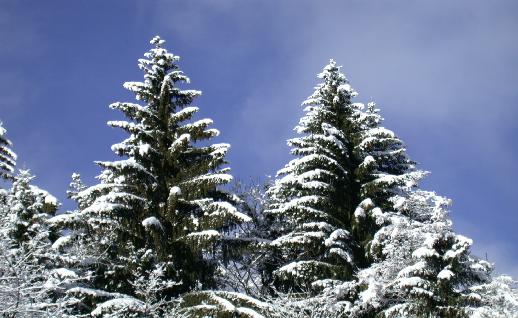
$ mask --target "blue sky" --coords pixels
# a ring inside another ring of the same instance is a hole
[[[151,37],[158,34],[167,40],[167,49],[182,57],[181,67],[191,79],[191,88],[204,91],[197,102],[203,117],[212,117],[222,133],[219,141],[233,144],[229,158],[235,177],[246,180],[273,174],[290,159],[285,140],[293,135],[292,129],[302,114],[300,102],[312,93],[316,75],[330,58],[335,58],[359,94],[358,101],[376,101],[385,119],[384,126],[393,130],[406,142],[409,153],[423,169],[433,172],[422,186],[453,199],[452,217],[459,232],[474,239],[474,252],[497,263],[497,271],[518,276],[518,216],[517,199],[518,113],[518,1],[434,1],[302,1],[221,0],[217,1],[26,1],[2,0],[0,7],[0,119],[4,122],[19,158],[19,167],[30,168],[37,176],[37,183],[64,201],[64,207],[71,207],[63,195],[73,171],[80,172],[90,185],[99,171],[92,161],[114,159],[109,146],[123,138],[121,133],[106,126],[106,121],[121,118],[121,114],[109,110],[107,106],[114,101],[130,101],[134,98],[121,87],[124,81],[142,80],[136,62],[148,48]]]

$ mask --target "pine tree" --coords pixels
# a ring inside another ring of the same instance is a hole
[[[503,275],[493,278],[491,282],[472,287],[471,290],[481,296],[482,306],[472,309],[470,313],[471,317],[482,318],[501,318],[512,317],[518,313],[518,282],[514,280],[509,276]]]
[[[98,302],[119,298],[121,294],[113,294],[97,288],[93,283],[97,265],[105,259],[105,249],[99,248],[107,238],[96,234],[88,225],[93,222],[82,215],[80,211],[88,206],[90,201],[82,199],[78,194],[88,188],[83,182],[79,174],[73,173],[67,196],[77,204],[77,209],[52,217],[49,221],[53,229],[60,230],[61,234],[53,243],[51,247],[55,256],[53,269],[46,284],[53,289],[54,302],[68,315],[78,315],[91,312]]]
[[[300,156],[289,163],[277,173],[280,177],[268,191],[273,202],[266,212],[272,223],[272,256],[269,260],[271,268],[266,268],[266,282],[272,281],[275,288],[285,291],[311,289],[322,292],[303,302],[310,308],[321,308],[330,315],[353,317],[370,317],[381,312],[388,317],[403,315],[435,315],[451,317],[461,316],[468,312],[468,306],[478,306],[477,295],[468,291],[472,285],[487,282],[490,265],[469,255],[470,240],[454,233],[445,211],[448,201],[432,193],[418,190],[418,183],[427,173],[415,168],[415,163],[407,156],[404,144],[393,132],[381,126],[382,119],[374,103],[369,103],[366,110],[363,104],[350,102],[354,93],[334,62],[330,63],[320,76],[324,81],[304,104],[306,113],[295,130],[304,136],[287,141],[294,154]],[[332,258],[337,251],[342,258]]]
[[[10,180],[12,180],[17,157],[16,155],[10,148],[12,145],[11,141],[6,138],[6,130],[3,126],[2,122],[0,122],[0,178]]]
[[[274,286],[286,290],[309,289],[311,284],[320,279],[350,279],[359,260],[358,246],[353,242],[351,233],[354,208],[358,202],[359,185],[351,173],[358,164],[353,153],[352,138],[360,132],[360,106],[350,101],[356,94],[332,59],[319,76],[323,81],[303,104],[306,113],[294,130],[303,136],[288,141],[292,154],[299,157],[290,162],[276,174],[280,177],[268,191],[274,202],[266,212],[272,220],[275,240],[271,243],[274,255],[272,261]]]
[[[426,213],[421,213],[421,217],[429,217],[421,222],[419,226],[412,229],[402,229],[413,233],[414,245],[403,244],[412,254],[413,261],[405,266],[398,272],[397,276],[391,284],[392,292],[399,295],[391,306],[383,312],[385,317],[395,317],[413,315],[447,317],[468,317],[471,308],[479,306],[481,296],[470,289],[475,285],[488,282],[491,269],[490,264],[470,255],[471,240],[463,236],[454,233],[451,226],[451,222],[447,217],[449,200],[438,197],[433,193],[425,192],[416,192],[411,199],[401,205],[401,210],[411,209],[413,213],[430,211]],[[386,247],[399,243],[387,240]],[[430,200],[434,205],[427,206]],[[416,246],[415,241],[421,242]]]
[[[367,110],[362,112],[360,121],[362,128],[355,141],[354,152],[357,159],[360,163],[354,170],[355,176],[361,185],[359,196],[361,201],[355,209],[353,224],[353,231],[355,239],[359,241],[371,263],[381,252],[371,248],[371,240],[375,234],[387,221],[388,212],[394,211],[395,198],[405,196],[411,189],[416,187],[418,183],[427,173],[415,169],[415,163],[407,156],[404,144],[392,131],[380,126],[383,119],[379,114],[379,109],[375,108],[375,103],[371,102],[367,105]]]
[[[11,189],[6,193],[0,209],[3,211],[0,232],[0,283],[0,313],[7,317],[16,317],[55,316],[57,307],[52,302],[52,289],[46,284],[51,268],[54,256],[50,250],[50,245],[53,234],[48,223],[48,218],[55,213],[59,205],[56,199],[47,192],[31,184],[34,177],[26,170],[21,170],[15,177]]]
[[[10,219],[8,232],[13,242],[20,246],[33,240],[38,236],[38,240],[50,240],[52,235],[48,228],[47,219],[57,211],[58,205],[57,199],[47,192],[31,184],[32,181],[35,177],[27,170],[20,170],[20,173],[15,177],[7,199]]]
[[[470,240],[453,233],[446,211],[449,201],[432,193],[417,190],[418,182],[428,173],[415,169],[415,163],[407,157],[403,142],[391,131],[380,126],[381,118],[371,102],[362,119],[364,128],[355,150],[356,155],[364,161],[356,170],[356,175],[361,183],[361,202],[355,212],[355,237],[360,241],[372,263],[370,267],[358,273],[359,287],[366,290],[358,295],[362,302],[359,312],[374,312],[387,305],[387,298],[396,303],[399,295],[408,293],[415,296],[424,289],[420,282],[414,289],[403,287],[393,275],[410,275],[412,279],[400,278],[406,282],[416,282],[415,274],[427,275],[429,290],[433,295],[425,307],[422,302],[410,311],[412,300],[402,305],[405,315],[425,312],[431,308],[447,308],[442,311],[438,309],[434,314],[455,316],[461,314],[464,309],[455,311],[466,297],[463,293],[455,292],[463,287],[486,281],[490,265],[474,259],[469,255]],[[428,248],[437,248],[437,254],[446,253],[441,261],[433,257],[425,260],[415,260],[423,241],[428,242]],[[421,273],[416,267],[419,263],[427,268],[428,274]],[[455,269],[454,279],[446,278],[446,273],[451,273]],[[396,271],[407,266],[406,274]],[[396,316],[404,313],[396,311]]]
[[[214,271],[218,260],[220,243],[226,239],[225,233],[231,230],[236,224],[251,220],[230,204],[230,196],[218,188],[233,179],[226,168],[220,168],[226,164],[225,156],[229,148],[229,144],[209,144],[210,140],[219,134],[218,130],[209,128],[212,123],[210,119],[191,121],[198,108],[191,105],[194,98],[200,95],[200,91],[180,89],[189,80],[178,67],[177,62],[179,58],[163,48],[164,41],[157,36],[150,41],[154,47],[139,60],[139,68],[144,72],[144,82],[127,82],[123,86],[136,94],[136,98],[145,105],[121,102],[111,104],[110,108],[119,110],[127,117],[128,121],[109,121],[109,126],[120,128],[130,135],[126,140],[112,146],[112,150],[124,159],[116,161],[96,162],[103,170],[99,177],[100,183],[83,190],[74,195],[80,206],[78,212],[68,218],[85,220],[85,231],[100,250],[105,251],[105,260],[96,264],[93,285],[111,292],[116,292],[138,297],[134,287],[135,277],[148,277],[157,266],[162,269],[165,279],[170,281],[169,287],[159,293],[161,297],[177,295],[197,287],[214,288]]]

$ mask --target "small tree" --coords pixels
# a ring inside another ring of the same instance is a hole
[[[45,236],[45,240],[49,240],[51,235],[46,220],[56,212],[58,205],[57,200],[47,192],[37,187],[30,184],[34,178],[28,170],[20,170],[20,173],[16,176],[11,189],[7,198],[7,204],[9,208],[9,215],[10,219],[8,232],[13,242],[21,246],[24,243],[30,243],[36,236],[40,236],[39,241],[43,232]]]
[[[484,318],[500,318],[513,317],[518,311],[518,282],[514,280],[509,276],[504,275],[493,278],[490,282],[472,287],[472,291],[481,296],[482,306],[475,308],[470,311],[471,317]]]
[[[22,170],[14,179],[11,189],[5,194],[5,198],[0,203],[0,209],[3,213],[0,222],[0,313],[5,317],[52,317],[59,311],[52,302],[52,291],[46,283],[51,270],[53,255],[50,249],[50,240],[52,236],[47,220],[56,210],[58,206],[57,200],[47,192],[31,184],[34,177],[26,170]]]
[[[472,286],[489,281],[491,266],[486,262],[472,257],[469,251],[472,241],[454,233],[451,227],[451,222],[447,217],[447,211],[450,201],[431,192],[421,191],[414,191],[406,199],[400,198],[397,212],[393,214],[390,224],[379,230],[373,242],[383,253],[383,260],[373,265],[370,270],[371,278],[369,289],[378,286],[377,307],[372,309],[382,312],[384,317],[416,316],[467,317],[470,308],[480,306],[480,296],[471,290]],[[378,268],[379,272],[375,273],[372,269]]]
[[[12,180],[17,157],[15,153],[11,150],[12,144],[10,140],[6,138],[6,130],[3,126],[2,122],[0,122],[0,179]]]

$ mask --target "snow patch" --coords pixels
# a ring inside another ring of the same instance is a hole
[[[181,188],[177,186],[173,186],[170,190],[169,195],[174,197],[178,196],[182,194]]]
[[[162,226],[160,222],[156,217],[152,216],[147,218],[142,221],[142,225],[146,228],[152,228],[150,227],[160,228],[161,230]]]
[[[442,269],[437,276],[438,279],[443,280],[447,280],[449,281],[455,274],[451,271],[447,269]]]

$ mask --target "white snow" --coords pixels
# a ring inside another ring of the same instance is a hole
[[[76,273],[68,269],[64,268],[58,268],[53,270],[52,269],[52,274],[56,274],[58,277],[63,278],[77,278],[78,276]]]
[[[273,246],[282,246],[287,244],[290,245],[301,245],[313,242],[324,237],[324,233],[319,231],[320,232],[316,232],[292,232],[286,235],[280,237],[272,241],[271,244]]]
[[[433,249],[426,247],[421,247],[419,248],[413,252],[412,256],[416,258],[422,258],[427,257],[438,256],[438,253]]]
[[[443,280],[450,280],[455,274],[451,271],[448,269],[442,269],[437,276],[438,279]]]
[[[171,115],[171,118],[173,122],[176,122],[184,120],[190,117],[195,113],[199,111],[199,109],[198,107],[190,106],[188,107],[186,107],[179,111]]]
[[[170,190],[169,195],[174,197],[177,196],[181,195],[182,193],[181,188],[177,186],[172,186]]]
[[[119,297],[122,295],[118,293],[113,293],[107,292],[103,290],[90,288],[78,287],[74,287],[66,291],[67,294],[78,295],[86,295],[97,298],[104,297],[108,298]]]
[[[144,303],[140,300],[133,298],[128,297],[124,298],[118,298],[107,301],[97,306],[94,311],[90,312],[92,316],[102,315],[106,313],[111,313],[119,311],[123,312],[129,309],[135,310],[144,307]]]
[[[194,178],[185,182],[187,184],[191,184],[204,183],[206,182],[216,184],[222,184],[229,183],[234,178],[229,174],[223,173],[219,174],[218,173],[214,174],[208,174],[197,177]]]
[[[198,238],[207,239],[215,239],[221,237],[221,235],[218,231],[214,230],[206,230],[204,231],[196,232],[188,234],[187,237],[188,238]]]
[[[58,205],[58,201],[57,198],[49,194],[48,193],[45,197],[44,202],[46,204],[57,206]]]
[[[213,120],[211,119],[206,118],[197,121],[193,123],[186,124],[183,128],[188,129],[203,129],[207,127],[208,126],[213,124]]]
[[[138,151],[140,156],[145,156],[149,151],[151,147],[149,144],[141,144],[140,146],[139,144]]]
[[[221,297],[214,295],[212,295],[211,298],[212,300],[216,301],[219,306],[222,307],[223,310],[230,313],[231,311],[232,313],[235,309],[235,306],[229,301]]]
[[[402,287],[416,287],[424,284],[424,280],[422,278],[418,277],[403,277],[398,280],[398,285]]]
[[[190,141],[191,139],[191,135],[187,133],[180,135],[171,145],[169,149],[170,149],[171,152],[175,152],[181,149],[187,145]]]
[[[73,238],[71,235],[65,235],[67,236],[62,236],[57,239],[52,245],[52,249],[56,249],[56,250],[68,244]]]
[[[153,227],[158,228],[162,228],[162,224],[160,222],[156,217],[152,216],[147,218],[142,221],[142,225],[147,228]]]
[[[361,166],[365,166],[366,167],[376,163],[376,160],[371,155],[367,155],[369,156],[366,156],[361,164]]]
[[[219,212],[221,212],[228,215],[241,222],[251,222],[252,220],[251,218],[243,213],[239,212],[233,205],[228,202],[222,201],[218,201],[211,204],[211,208],[215,208],[216,212],[215,214],[214,212],[210,215],[215,215]]]
[[[225,156],[225,155],[228,151],[230,148],[230,144],[226,143],[220,143],[218,144],[213,144],[212,147],[213,151],[209,154],[212,156],[217,158]]]
[[[239,316],[243,315],[243,317],[256,318],[264,318],[264,316],[249,308],[243,307],[238,307],[237,309],[236,307],[236,312]]]
[[[30,189],[35,193],[38,195],[39,195],[44,198],[44,203],[58,207],[59,206],[59,202],[57,198],[52,195],[47,191],[42,189],[37,186],[33,185],[29,185]]]
[[[365,210],[359,206],[355,209],[354,216],[357,218],[365,218],[366,216]]]

